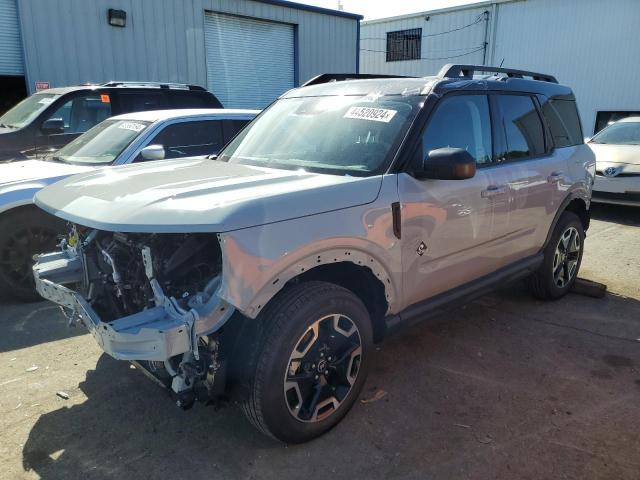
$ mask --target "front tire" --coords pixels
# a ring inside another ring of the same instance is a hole
[[[21,301],[31,301],[42,300],[35,289],[32,271],[33,261],[33,255],[41,253],[47,253],[54,250],[58,242],[58,235],[62,232],[64,224],[54,217],[34,210],[18,211],[7,214],[0,220],[0,295],[8,299],[17,299]]]
[[[553,300],[561,298],[568,293],[575,282],[581,264],[585,234],[582,223],[578,216],[566,210],[561,216],[557,223],[551,238],[544,251],[544,260],[538,271],[530,277],[529,284],[533,294],[537,298],[545,300]]]
[[[245,415],[262,432],[286,443],[302,443],[321,435],[336,425],[354,404],[362,388],[368,371],[373,341],[371,322],[365,306],[352,292],[333,284],[315,281],[298,284],[283,292],[265,309],[257,320],[263,323],[256,358],[249,372],[249,397],[241,404]]]

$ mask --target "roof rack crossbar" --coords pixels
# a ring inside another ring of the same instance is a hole
[[[199,90],[205,91],[203,87],[195,85],[190,85],[181,83],[165,82],[136,81],[135,81],[110,81],[101,85],[101,86],[108,87],[120,86],[129,87],[153,87],[167,89]]]
[[[326,74],[321,74],[306,81],[302,86],[302,87],[340,81],[364,79],[391,78],[413,78],[396,75],[372,74],[350,74],[344,73],[336,74],[324,73]]]
[[[554,83],[559,83],[554,76],[545,74],[521,70],[506,68],[477,65],[448,64],[443,66],[438,75],[439,78],[460,78],[458,77],[472,78],[475,72],[496,73],[503,73],[510,78],[520,78],[529,77],[535,80],[544,81]]]

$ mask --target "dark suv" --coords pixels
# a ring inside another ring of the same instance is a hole
[[[198,86],[164,83],[111,82],[101,85],[89,85],[55,88],[42,91],[27,98],[0,117],[0,161],[22,160],[27,158],[40,157],[58,149],[107,118],[116,115],[132,112],[178,108],[223,108],[220,102],[213,94]]]

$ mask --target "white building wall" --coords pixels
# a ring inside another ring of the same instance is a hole
[[[360,62],[360,73],[396,74],[410,76],[424,76],[436,73],[443,64],[452,62],[463,63],[482,63],[485,37],[485,31],[488,27],[484,14],[486,7],[476,8],[415,16],[406,16],[390,21],[385,20],[365,22],[361,23]],[[422,28],[421,60],[413,60],[386,62],[386,32]]]
[[[363,23],[361,27],[361,49],[386,51],[386,40],[376,40],[375,48],[367,37],[386,38],[386,32],[423,26],[423,35],[449,30],[472,22],[479,12],[489,10],[487,65],[510,67],[552,74],[562,83],[572,87],[577,97],[585,135],[592,135],[598,111],[640,111],[640,89],[637,85],[640,77],[640,42],[637,35],[640,22],[640,0],[522,0],[514,1],[483,2],[480,6],[466,7]],[[360,51],[360,72],[421,76],[434,74],[445,63],[465,63],[482,64],[482,51],[454,59],[455,49],[470,48],[483,42],[484,22],[471,27],[437,37],[423,38],[422,56],[448,57],[436,60],[385,62],[385,53]]]
[[[638,37],[638,27],[640,23],[640,0],[529,0],[524,3],[503,4],[498,7],[495,43],[491,63],[498,66],[503,59],[506,66],[553,74],[562,83],[571,86],[577,98],[585,135],[593,134],[597,111],[640,111],[640,41]]]

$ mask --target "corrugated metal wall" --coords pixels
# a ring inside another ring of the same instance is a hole
[[[638,27],[640,23],[640,0],[529,0],[524,3],[505,4],[498,7],[494,52],[491,61],[497,65],[504,59],[504,66],[527,69],[553,74],[559,81],[572,87],[577,97],[585,135],[592,135],[597,111],[602,110],[640,111],[640,89],[637,82],[640,77],[640,42],[638,38]]]
[[[413,76],[424,76],[437,73],[442,65],[448,63],[482,63],[483,56],[485,33],[487,26],[483,12],[488,9],[482,7],[430,15],[426,16],[409,17],[390,21],[379,21],[363,22],[361,26],[360,66],[363,73],[395,74]],[[386,33],[392,31],[413,29],[422,28],[421,60],[413,60],[386,62]]]
[[[54,86],[113,80],[168,81],[207,85],[204,31],[204,11],[211,11],[289,23],[297,26],[297,70],[300,83],[322,72],[356,72],[358,20],[248,0],[18,0],[21,13],[20,17],[26,52],[25,62],[31,83],[37,80],[49,81]],[[110,27],[107,22],[107,11],[110,7],[127,11],[127,28]]]
[[[18,18],[16,4],[16,0],[0,0],[0,75],[22,75],[24,71],[23,66],[23,62],[22,47],[20,39],[20,33],[18,25]]]
[[[637,35],[640,22],[640,0],[524,0],[509,2],[499,1],[494,8],[491,4],[480,7],[453,9],[446,12],[429,15],[429,21],[424,20],[427,15],[362,23],[361,29],[361,72],[407,75],[427,75],[436,73],[444,63],[469,63],[482,64],[482,51],[455,58],[454,53],[483,43],[484,23],[482,23],[440,36],[423,38],[422,57],[436,56],[448,57],[436,60],[385,62],[386,32],[421,27],[424,35],[446,31],[471,23],[484,9],[496,14],[490,18],[487,65],[499,65],[504,59],[504,66],[553,74],[563,83],[572,87],[577,97],[585,135],[592,135],[597,111],[640,111],[640,90],[637,86],[637,80],[640,76],[640,42]],[[364,49],[384,52],[368,52]]]

